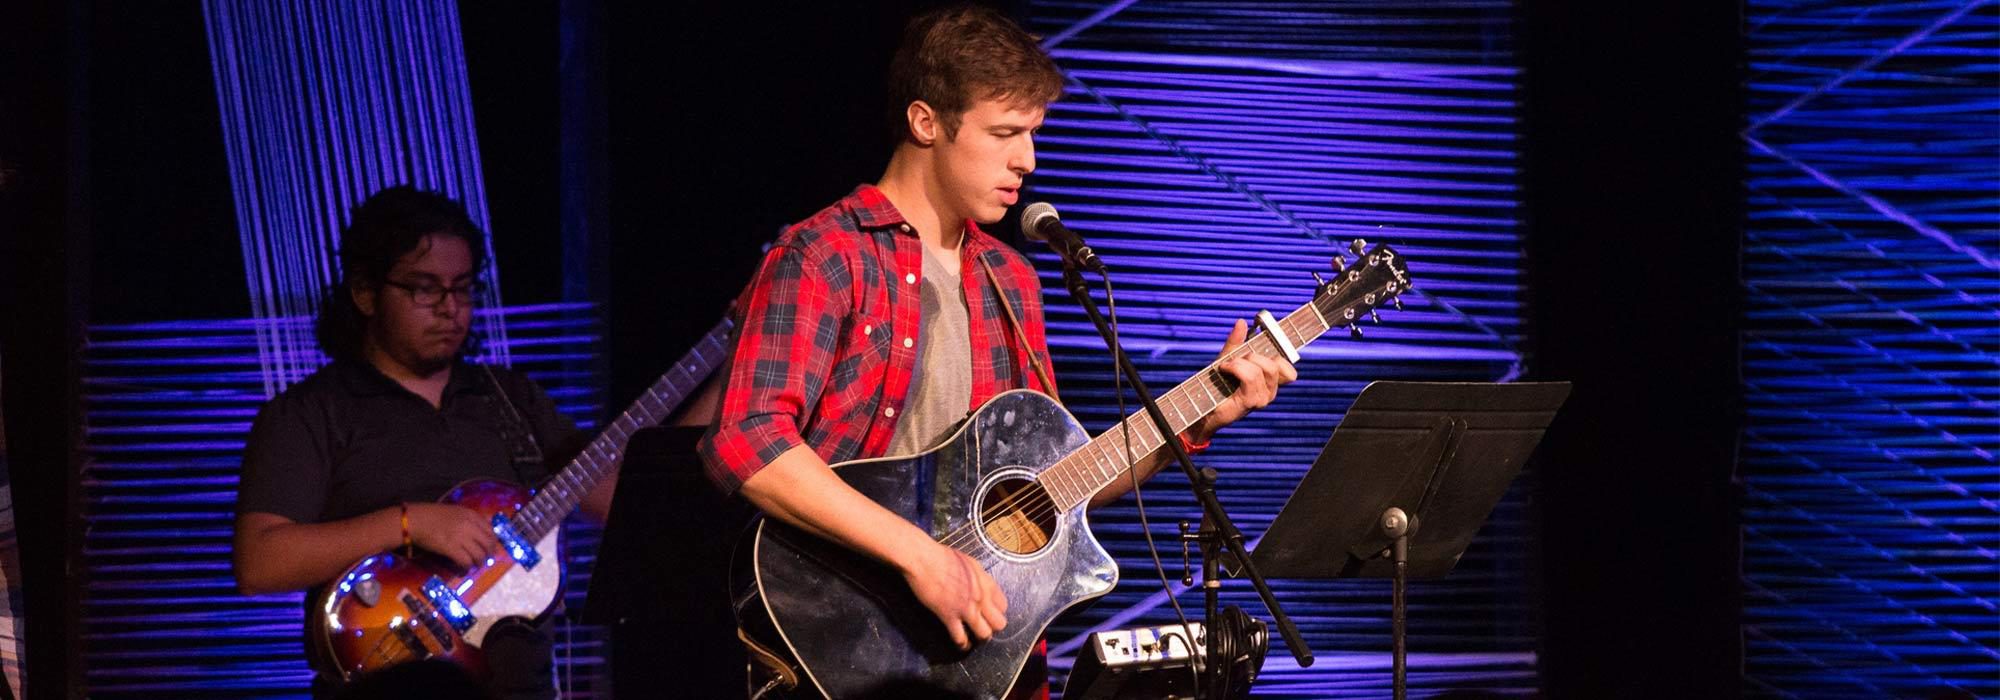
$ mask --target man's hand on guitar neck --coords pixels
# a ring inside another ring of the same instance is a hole
[[[1220,365],[1219,369],[1237,382],[1237,389],[1208,414],[1183,431],[1184,435],[1194,443],[1207,443],[1218,430],[1271,403],[1275,398],[1279,387],[1297,379],[1297,371],[1292,364],[1282,359],[1275,359],[1252,353]],[[1163,448],[1139,460],[1133,471],[1138,482],[1145,482],[1172,460],[1168,451]],[[1115,501],[1131,490],[1134,479],[1114,479],[1089,500],[1092,507],[1102,506]],[[1218,357],[1225,356],[1246,341],[1249,331],[1248,323],[1239,319],[1229,334]]]
[[[1250,353],[1222,365],[1219,369],[1234,378],[1238,385],[1237,389],[1209,414],[1186,431],[1194,442],[1206,442],[1218,430],[1271,403],[1275,398],[1279,387],[1298,379],[1297,369],[1289,362]],[[1226,340],[1219,356],[1225,356],[1246,341],[1249,329],[1246,321],[1238,320]]]
[[[978,562],[964,553],[941,544],[933,544],[922,549],[901,572],[915,595],[945,626],[955,645],[962,650],[969,649],[972,641],[989,639],[996,632],[1005,628],[1007,604],[1004,592]]]

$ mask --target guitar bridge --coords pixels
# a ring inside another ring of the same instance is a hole
[[[392,627],[421,659],[432,655],[427,647],[411,628],[412,624],[422,624],[433,639],[437,640],[440,653],[449,653],[456,647],[452,635],[444,623],[440,621],[437,611],[423,600],[405,592],[401,599],[405,607],[411,614],[410,618],[399,625],[392,623]]]
[[[431,653],[428,647],[417,634],[408,620],[398,620],[390,625],[389,630],[409,652],[413,658],[421,659],[430,657]]]

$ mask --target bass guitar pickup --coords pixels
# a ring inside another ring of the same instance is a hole
[[[494,514],[492,518],[492,529],[510,557],[525,570],[532,571],[541,560],[541,556],[532,543],[523,538],[511,524],[511,520],[503,514]]]

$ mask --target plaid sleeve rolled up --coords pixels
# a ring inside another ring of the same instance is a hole
[[[724,491],[733,493],[749,478],[787,450],[804,443],[801,424],[813,413],[831,366],[852,287],[843,264],[806,246],[790,244],[768,250],[754,280],[738,300],[739,321],[735,346],[727,365],[722,400],[717,421],[699,447],[709,477]]]

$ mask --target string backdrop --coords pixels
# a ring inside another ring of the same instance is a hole
[[[89,328],[83,363],[86,469],[80,486],[89,524],[80,565],[85,582],[80,618],[88,698],[304,698],[312,675],[304,658],[301,593],[246,597],[237,592],[231,569],[231,535],[244,439],[265,395],[258,331],[271,325],[271,319],[214,319],[122,324],[96,323]],[[589,432],[603,412],[602,377],[569,371],[576,358],[603,352],[602,328],[592,307],[581,305],[534,305],[479,312],[508,318],[515,369],[537,379],[562,411]],[[601,629],[572,622],[566,613],[557,623],[557,672],[572,698],[599,697],[605,654]],[[600,537],[597,528],[569,522],[565,600],[569,610],[581,610]],[[309,318],[286,319],[296,333],[309,333]]]
[[[486,362],[518,368],[543,385],[562,411],[589,432],[603,409],[603,377],[582,363],[602,353],[602,329],[593,306],[585,304],[502,307],[479,158],[455,3],[437,0],[272,3],[216,0],[203,4],[254,318],[91,325],[84,359],[86,469],[81,486],[89,524],[81,563],[86,581],[81,612],[87,694],[92,697],[304,697],[310,678],[302,645],[300,593],[245,597],[236,592],[230,566],[230,537],[244,437],[260,404],[325,363],[311,331],[319,296],[335,276],[339,229],[356,203],[383,187],[405,183],[457,197],[489,236],[488,285],[475,320]],[[557,675],[568,697],[597,697],[602,691],[603,631],[562,615],[557,626]],[[566,604],[573,611],[583,602],[598,540],[596,528],[571,520],[568,531]]]
[[[1281,315],[1311,297],[1317,272],[1354,237],[1393,244],[1402,252],[1418,290],[1357,340],[1336,332],[1304,350],[1299,377],[1272,406],[1225,430],[1200,461],[1221,470],[1221,498],[1249,537],[1262,534],[1362,387],[1374,380],[1504,381],[1519,375],[1523,363],[1515,64],[1509,3],[1497,0],[1426,4],[1357,1],[1271,2],[1043,2],[1032,3],[1032,25],[1071,80],[1039,136],[1034,196],[1056,205],[1069,226],[1084,233],[1113,272],[1123,341],[1153,387],[1169,387],[1213,359],[1231,322],[1266,308]],[[1411,683],[1422,692],[1466,687],[1525,694],[1537,688],[1526,574],[1530,564],[1523,504],[1531,473],[1517,482],[1450,578],[1415,583],[1410,598]],[[1307,698],[1389,696],[1390,594],[1386,581],[1277,581],[1273,586],[1318,656],[1317,665],[1300,670],[1275,636],[1258,695]],[[1092,513],[1093,529],[1122,563],[1118,589],[1084,614],[1065,618],[1049,634],[1057,678],[1062,677],[1089,631],[1173,622],[1130,499]],[[1104,345],[1060,283],[1060,263],[1040,248],[1031,250],[1046,286],[1050,338],[1066,403],[1095,433],[1110,425],[1117,412]],[[1181,474],[1171,469],[1145,487],[1149,515],[1176,591],[1180,568],[1175,522],[1199,517]],[[1230,582],[1223,601],[1270,619],[1245,582]],[[1199,616],[1198,594],[1179,599]]]
[[[2000,697],[2000,425],[2000,173],[2000,13],[1992,2],[1956,0],[1899,3],[1752,1],[1748,6],[1748,209],[1743,276],[1747,295],[1743,371],[1747,424],[1742,442],[1746,691],[1770,697]]]
[[[204,0],[210,47],[254,316],[272,321],[256,328],[267,393],[274,394],[324,364],[309,327],[279,323],[279,319],[315,316],[321,294],[337,279],[338,233],[353,207],[379,189],[404,183],[444,193],[464,203],[476,224],[488,232],[488,251],[493,250],[456,4],[447,0],[361,0],[333,3],[272,3],[253,0]],[[506,329],[497,317],[486,316],[479,325],[487,361],[507,365]],[[498,268],[489,255],[480,306],[500,307]]]

